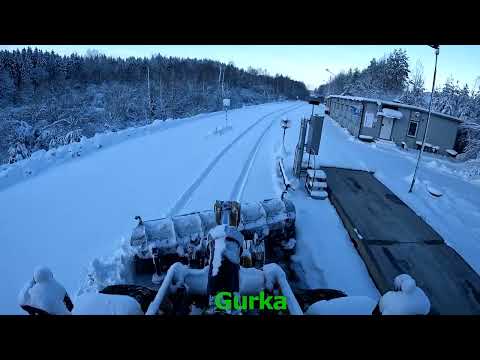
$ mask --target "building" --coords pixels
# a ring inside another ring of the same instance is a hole
[[[428,115],[428,110],[420,107],[394,102],[350,96],[335,96],[327,96],[326,103],[331,117],[350,132],[354,136],[363,139],[371,138],[392,141],[399,145],[403,145],[409,148],[420,148],[425,131]],[[456,139],[459,125],[462,121],[457,118],[432,111],[426,142],[426,150],[446,154],[446,150],[453,149]]]

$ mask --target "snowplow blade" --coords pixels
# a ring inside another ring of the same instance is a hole
[[[205,211],[197,212],[159,219],[143,221],[140,217],[135,218],[140,221],[132,232],[130,243],[137,258],[142,259],[153,259],[152,248],[159,252],[161,256],[171,257],[173,261],[179,261],[186,256],[190,244],[206,243],[209,230],[217,225],[214,209]],[[295,221],[296,215],[295,208],[292,202],[286,199],[275,198],[253,203],[242,203],[240,207],[240,222],[237,227],[246,240],[252,240],[256,234],[258,238],[264,239],[267,248],[286,242],[295,237]]]

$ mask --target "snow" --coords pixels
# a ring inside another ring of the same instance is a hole
[[[267,223],[270,224],[281,221],[285,220],[287,218],[287,214],[285,205],[283,201],[277,198],[278,199],[273,199],[263,202],[262,204],[265,210],[267,219]]]
[[[454,151],[456,150],[451,149],[447,149],[446,152],[450,155],[454,157],[458,155],[458,152]]]
[[[128,237],[137,224],[133,217],[140,215],[146,220],[211,209],[215,201],[236,199],[242,202],[252,203],[281,196],[283,183],[278,174],[278,157],[282,150],[283,131],[279,125],[285,113],[292,121],[292,127],[285,135],[284,169],[297,191],[286,194],[296,207],[296,251],[293,264],[301,283],[310,288],[330,288],[342,290],[350,296],[366,296],[377,302],[380,296],[330,201],[315,201],[306,195],[303,185],[292,174],[293,159],[301,118],[310,116],[311,105],[299,102],[285,102],[243,108],[229,111],[229,122],[233,125],[231,131],[220,136],[209,136],[209,131],[224,122],[224,112],[153,124],[145,127],[104,134],[48,152],[40,153],[29,159],[0,168],[0,202],[2,251],[0,255],[0,273],[6,274],[0,284],[0,313],[24,313],[18,305],[16,296],[23,285],[31,279],[32,270],[39,262],[48,264],[59,282],[73,295],[116,283],[128,283],[130,272]],[[442,156],[425,153],[422,158],[414,191],[407,193],[418,153],[413,149],[407,152],[378,142],[375,147],[352,137],[326,115],[317,164],[372,171],[374,175],[429,223],[476,271],[480,273],[480,186],[464,176],[462,164]],[[432,199],[428,186],[438,189],[444,196]],[[286,214],[273,211],[269,216],[269,222]]]
[[[390,291],[383,295],[379,303],[379,308],[382,315],[425,315],[429,313],[430,309],[430,301],[423,291],[423,290],[416,286],[415,280],[407,274],[400,274],[394,280],[394,286],[397,291]]]
[[[281,268],[280,266],[274,263],[270,263],[263,266],[263,271],[265,282],[265,287],[270,291],[272,290],[275,284],[278,284],[282,294],[286,298],[287,306],[290,315],[303,315],[303,313],[286,278],[286,274]]]
[[[64,302],[65,295],[67,294],[65,288],[55,280],[50,269],[42,266],[35,269],[34,273],[33,280],[29,281],[20,292],[18,297],[19,305],[28,305],[47,312],[53,315],[66,315],[70,314]]]
[[[359,139],[362,140],[369,141],[373,141],[373,137],[371,136],[363,135],[359,135]]]
[[[294,248],[296,244],[296,242],[295,238],[291,238],[286,242],[282,242],[282,247],[287,250],[290,250]]]
[[[319,301],[311,305],[307,310],[305,314],[308,315],[372,315],[372,313],[377,304],[377,302],[366,296],[347,296],[326,301],[326,300]]]
[[[176,245],[177,241],[174,223],[170,218],[161,219],[161,220],[146,222],[144,224],[146,236],[150,246],[154,246],[159,248],[164,247],[172,246]]]
[[[439,190],[432,186],[427,186],[427,188],[428,192],[434,196],[439,197],[443,195],[443,193]]]
[[[177,237],[177,241],[181,244],[185,244],[189,242],[192,237],[195,238],[196,236],[203,237],[203,232],[201,220],[200,216],[197,214],[188,215],[175,217],[174,216],[173,221]]]
[[[232,262],[238,264],[240,260],[239,255],[240,247],[242,247],[244,239],[242,234],[232,226],[224,225],[218,225],[210,231],[209,235],[214,242],[214,256],[212,262],[212,276],[218,275],[217,274],[222,262],[222,258],[225,257]],[[227,237],[234,240],[235,244],[230,241],[226,241]]]
[[[378,112],[377,115],[378,116],[382,116],[394,119],[401,119],[403,115],[401,112],[393,109],[387,108],[383,108],[382,111]]]
[[[77,297],[74,301],[74,307],[72,311],[72,315],[142,315],[144,314],[139,303],[133,297],[122,295],[114,295],[98,293],[87,293]]]
[[[307,172],[308,176],[312,178],[323,180],[326,180],[326,175],[324,171],[322,170],[318,170],[308,169]]]
[[[243,203],[241,210],[241,222],[244,224],[248,224],[249,226],[253,225],[257,226],[266,225],[266,215],[265,211],[263,207],[260,203]]]
[[[308,183],[310,187],[315,188],[326,189],[327,187],[327,183],[325,182],[313,181],[309,181]]]
[[[312,198],[319,199],[323,200],[327,198],[328,196],[327,192],[323,191],[312,190],[311,192],[310,190],[310,194]]]
[[[2,251],[0,255],[0,272],[7,274],[0,284],[0,313],[24,314],[17,302],[17,293],[31,277],[33,269],[40,263],[48,264],[60,282],[72,296],[85,287],[93,260],[99,259],[94,277],[104,284],[118,283],[128,280],[128,259],[123,247],[137,223],[133,217],[140,215],[146,220],[213,208],[216,199],[231,199],[231,195],[241,194],[245,201],[256,201],[275,196],[272,186],[270,146],[276,139],[269,135],[281,135],[279,124],[283,115],[290,114],[294,120],[308,114],[309,106],[301,102],[281,102],[241,108],[229,111],[229,122],[234,128],[222,136],[208,137],[209,130],[226,121],[224,111],[189,118],[157,122],[148,126],[103,134],[41,154],[36,158],[4,166],[0,172],[0,202]],[[242,189],[244,171],[249,163],[253,164],[251,173]],[[255,157],[247,150],[255,147],[259,149]],[[32,176],[24,176],[24,169],[33,169]],[[80,151],[80,157],[72,157],[69,151]],[[259,135],[267,134],[260,143]],[[188,170],[189,176],[179,176]],[[96,142],[103,145],[99,150]]]
[[[239,288],[242,295],[258,295],[265,287],[265,280],[264,275],[262,271],[255,268],[245,268],[241,267],[239,275]]]
[[[480,185],[463,175],[463,165],[443,156],[434,154],[424,153],[418,170],[416,183],[412,193],[408,192],[418,154],[417,150],[405,151],[393,146],[377,142],[376,147],[352,137],[349,133],[328,116],[326,115],[319,152],[316,163],[323,166],[334,166],[375,172],[374,176],[388,187],[441,235],[448,245],[453,248],[480,274]],[[296,222],[297,230],[297,245],[294,257],[297,274],[308,287],[315,288],[323,287],[339,289],[350,295],[364,295],[376,300],[380,297],[349,237],[329,200],[321,201],[306,199],[303,191],[297,191],[287,196],[295,203],[297,214]],[[286,149],[294,149],[298,140],[299,123],[294,122],[290,133],[286,133]],[[293,155],[285,159],[285,168],[292,178]],[[442,197],[432,199],[432,195],[427,190],[428,185],[443,193]],[[297,185],[303,185],[304,178],[299,182],[297,178],[291,181]]]
[[[223,257],[223,253],[226,248],[225,239],[222,235],[222,237],[218,237],[218,234],[214,239],[214,247],[215,247],[213,260],[212,261],[212,276],[216,276],[217,275],[222,262]],[[216,230],[216,228],[213,229]],[[217,233],[219,232],[218,230]]]

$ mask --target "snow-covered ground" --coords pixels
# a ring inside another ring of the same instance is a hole
[[[215,200],[241,196],[246,178],[244,174],[253,158],[251,153],[266,130],[271,129],[270,125],[279,122],[284,112],[296,118],[309,110],[303,102],[285,102],[243,108],[229,112],[229,122],[232,128],[221,135],[212,134],[214,129],[225,124],[225,115],[221,113],[200,116],[102,135],[57,150],[54,157],[47,153],[35,154],[34,158],[3,168],[4,177],[0,181],[0,206],[2,251],[0,255],[0,272],[6,276],[0,283],[0,313],[21,313],[16,303],[17,294],[23,284],[31,278],[33,269],[40,264],[49,265],[56,278],[74,295],[86,278],[88,266],[93,259],[113,255],[124,243],[124,239],[128,239],[135,224],[134,215],[140,215],[147,220],[192,209],[201,210],[212,208]],[[110,268],[108,276],[117,277],[115,268]],[[27,176],[20,169],[32,169],[32,174]],[[80,157],[71,157],[80,150]],[[256,199],[266,196],[258,193]]]
[[[101,135],[56,150],[53,157],[51,152],[35,154],[34,158],[0,168],[0,238],[2,242],[0,257],[0,270],[4,277],[0,283],[0,313],[22,313],[16,302],[18,291],[32,276],[33,269],[40,264],[48,265],[59,282],[74,296],[84,282],[90,262],[106,283],[122,278],[122,256],[127,249],[126,243],[136,222],[133,216],[140,215],[146,219],[212,208],[215,200],[235,199],[245,202],[267,199],[281,195],[281,183],[277,174],[276,157],[284,154],[286,172],[291,177],[294,150],[298,139],[299,120],[311,114],[311,106],[303,102],[284,102],[243,108],[229,112],[230,128],[219,134],[214,130],[225,125],[224,113],[206,114],[186,119],[156,123],[149,126]],[[392,145],[378,143],[368,144],[355,140],[332,120],[326,118],[318,161],[324,164],[373,170],[378,178],[422,216],[480,273],[480,186],[466,181],[453,173],[458,165],[448,160],[426,155],[422,164],[414,193],[408,194],[408,179],[413,173],[416,151],[405,152]],[[341,289],[350,295],[367,296],[377,301],[379,295],[349,237],[329,200],[314,200],[306,197],[302,184],[294,180],[297,190],[287,196],[295,203],[297,214],[297,252],[294,259],[298,273],[307,286]],[[281,147],[282,133],[280,121],[284,115],[291,119],[293,126],[286,133],[286,155]],[[444,193],[441,198],[432,197],[426,190],[427,184]]]

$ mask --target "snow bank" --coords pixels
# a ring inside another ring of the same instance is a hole
[[[305,314],[308,315],[372,315],[372,313],[377,304],[374,300],[366,296],[348,296],[346,297],[338,298],[327,301],[319,301],[311,305],[307,310]]]
[[[97,292],[108,286],[113,285],[132,283],[133,281],[133,258],[134,252],[127,239],[123,237],[120,247],[114,251],[113,255],[108,257],[100,257],[92,259],[88,267],[84,282],[77,291],[77,296],[91,292]]]
[[[74,302],[74,307],[72,313],[74,315],[142,315],[144,314],[139,303],[133,297],[122,295],[114,295],[98,293],[86,293],[76,298]]]
[[[109,131],[102,133],[98,133],[90,138],[82,137],[80,141],[54,148],[47,151],[41,150],[32,153],[30,157],[12,164],[0,164],[0,191],[8,187],[44,172],[53,166],[57,166],[70,161],[73,159],[86,156],[119,144],[129,140],[138,138],[146,135],[150,135],[200,120],[207,118],[225,116],[223,111],[209,113],[202,113],[191,117],[179,119],[154,120],[151,124],[139,127],[132,127],[113,132]],[[257,108],[266,108],[283,103],[270,103],[268,104],[248,106],[230,111],[230,116],[234,120],[236,115],[246,111],[249,112]],[[221,134],[233,129],[232,125],[226,126],[217,126]]]

